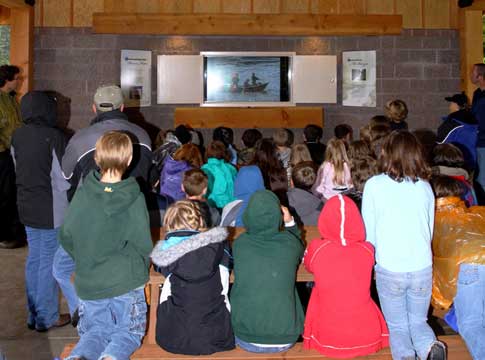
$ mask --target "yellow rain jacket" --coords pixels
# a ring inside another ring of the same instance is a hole
[[[456,287],[460,264],[464,263],[485,265],[485,206],[475,206],[468,209],[459,197],[446,197],[437,199],[436,206],[434,233],[432,242],[433,254],[433,278],[432,305],[436,308],[448,309],[451,305],[456,294]]]

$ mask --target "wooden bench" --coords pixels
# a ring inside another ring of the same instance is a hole
[[[160,292],[160,288],[163,283],[165,278],[162,274],[158,273],[151,268],[149,281],[147,284],[146,293],[149,305],[148,330],[143,342],[147,344],[156,344],[155,338],[157,311],[157,307],[159,302]],[[302,238],[305,243],[320,236],[317,226],[307,226],[302,229]],[[313,275],[307,272],[303,265],[300,266],[297,272],[297,282],[307,282],[313,280]],[[229,228],[229,241],[231,242],[246,230],[243,228]],[[152,229],[152,239],[157,242],[160,239],[164,239],[165,235],[163,228]],[[234,279],[233,274],[231,274],[231,283]]]
[[[184,360],[191,359],[195,360],[208,358],[222,360],[232,360],[255,359],[261,360],[278,359],[304,360],[309,359],[330,359],[323,356],[314,350],[305,350],[302,343],[298,343],[286,353],[270,354],[257,354],[246,352],[238,348],[231,351],[217,353],[206,356],[192,356],[172,354],[165,351],[155,344],[143,344],[131,357],[132,360]],[[471,360],[472,358],[469,353],[464,342],[458,334],[438,337],[447,345],[448,351],[448,360]],[[359,357],[359,359],[378,360],[391,360],[392,358],[389,347],[374,354],[363,357]],[[61,359],[67,357],[76,344],[68,344],[61,355]]]

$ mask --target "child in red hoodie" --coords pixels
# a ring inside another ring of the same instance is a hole
[[[317,223],[322,238],[313,240],[308,247],[304,259],[304,264],[308,271],[314,274],[315,283],[307,310],[303,335],[305,349],[314,348],[325,356],[339,358],[349,358],[374,353],[389,345],[389,334],[383,315],[371,298],[370,289],[372,270],[374,263],[374,247],[365,240],[365,229],[359,210],[351,199],[340,194],[329,199],[325,205]]]

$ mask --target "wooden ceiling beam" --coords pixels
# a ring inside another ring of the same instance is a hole
[[[26,4],[24,0],[0,0],[0,5],[3,6],[14,9],[14,8],[21,9],[25,9],[30,8],[33,6]]]
[[[289,14],[159,14],[133,13],[94,13],[93,18],[93,32],[98,33],[123,34],[151,34],[174,35],[227,35],[250,36],[310,36],[333,35],[393,35],[400,34],[402,29],[402,15],[343,15]]]

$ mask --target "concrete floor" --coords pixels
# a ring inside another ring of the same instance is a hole
[[[29,330],[26,325],[27,317],[24,272],[25,260],[27,256],[28,247],[18,249],[6,250],[0,250],[0,263],[3,269],[0,273],[0,348],[6,356],[6,360],[51,360],[57,357],[67,343],[77,342],[77,331],[70,325],[43,333]],[[61,303],[61,313],[68,313],[67,305],[62,298]]]

